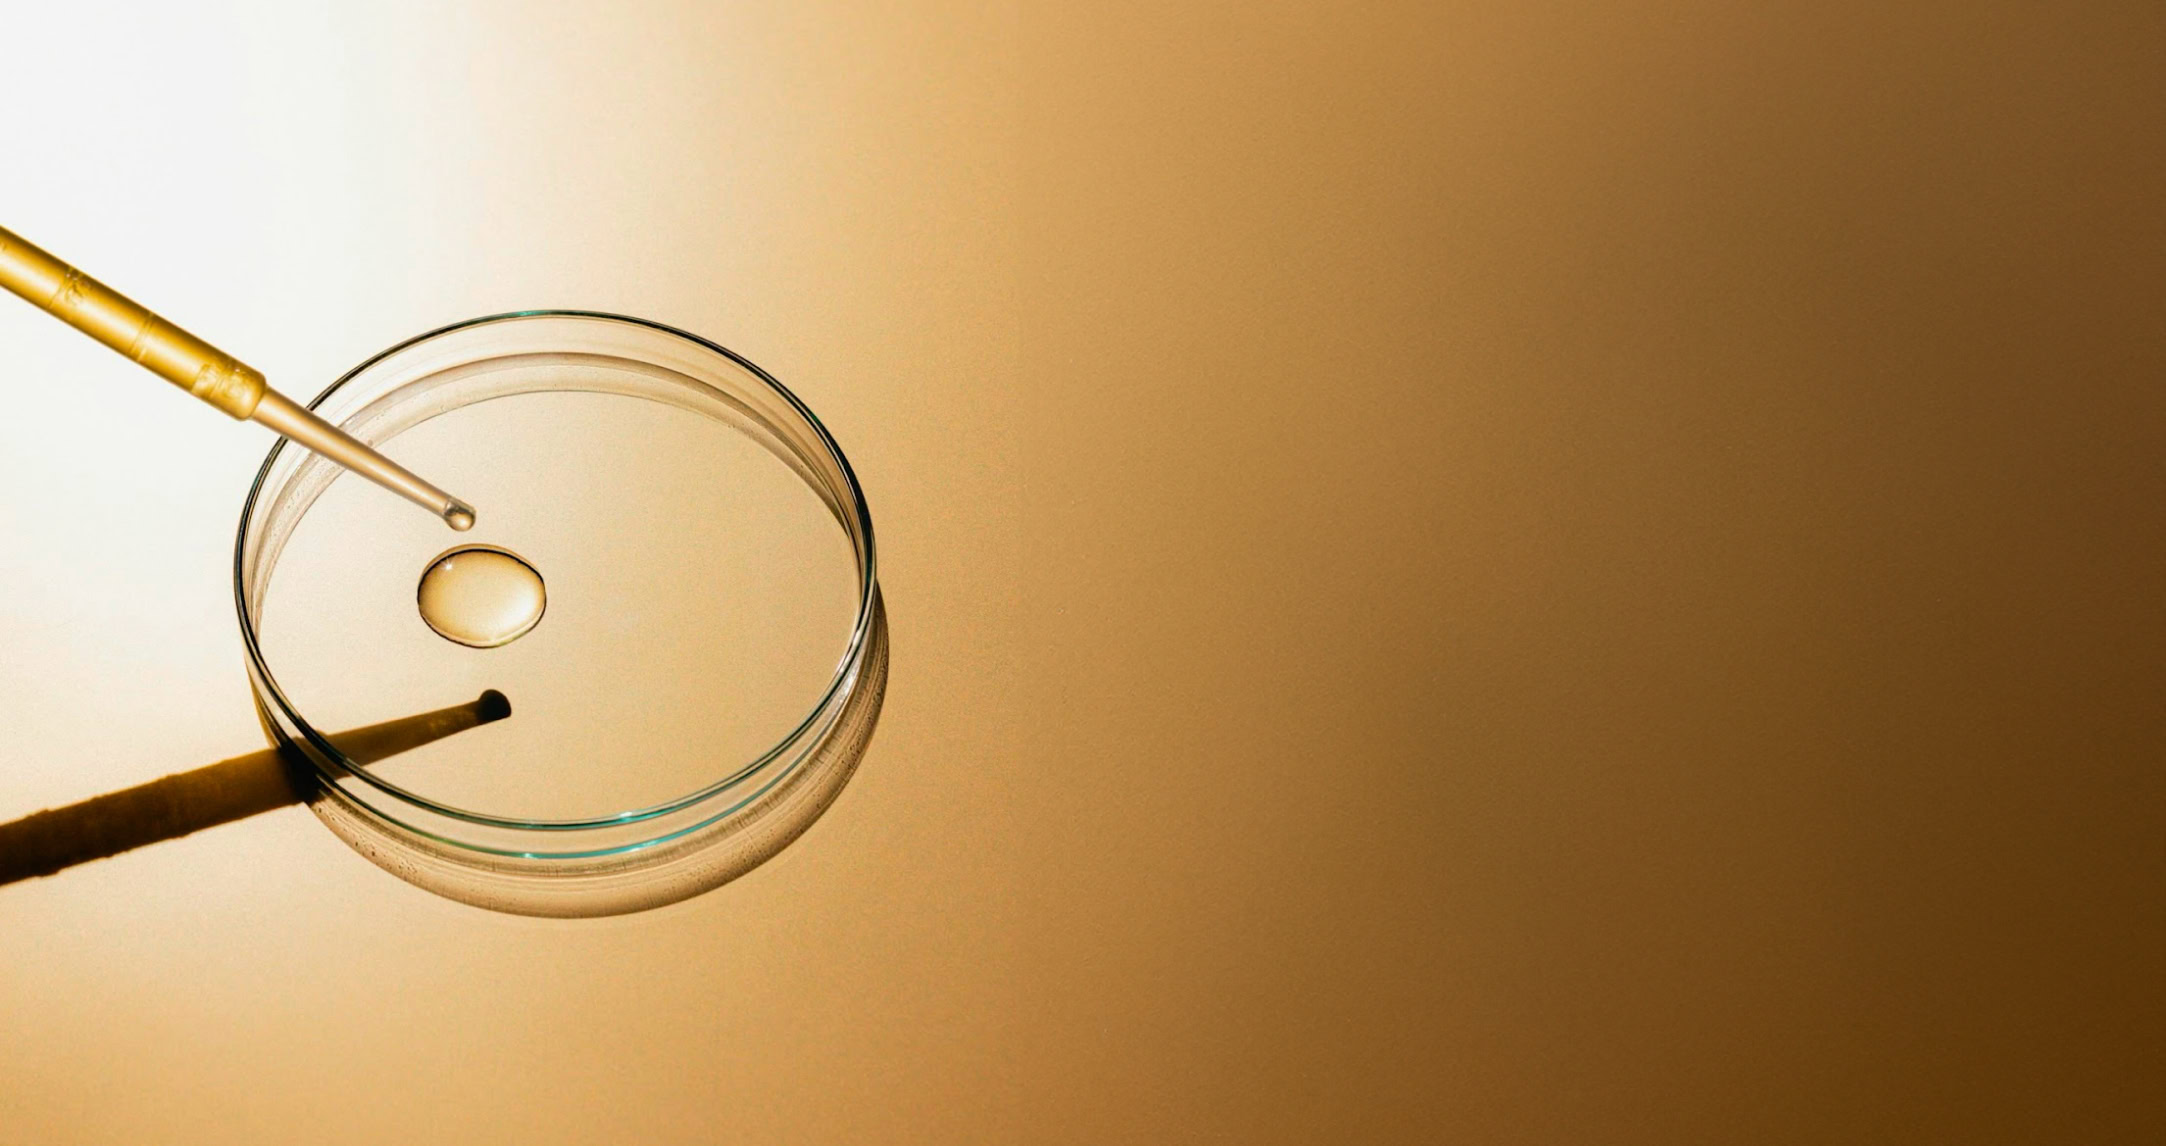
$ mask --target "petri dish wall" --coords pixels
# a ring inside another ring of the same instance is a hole
[[[695,336],[634,318],[578,312],[530,312],[465,322],[406,342],[362,364],[310,404],[319,415],[476,506],[478,523],[463,535],[317,457],[282,443],[271,450],[243,511],[235,557],[236,596],[251,682],[269,734],[307,765],[316,815],[365,856],[410,882],[469,904],[532,915],[593,915],[639,910],[698,894],[752,868],[801,833],[839,792],[868,741],[884,688],[887,650],[869,510],[842,451],[806,406],[751,362]],[[364,766],[347,758],[326,734],[470,700],[487,689],[508,697],[512,716]]]

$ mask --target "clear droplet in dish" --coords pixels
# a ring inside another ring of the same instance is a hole
[[[537,570],[517,554],[492,546],[462,546],[442,554],[428,565],[417,587],[417,602],[421,616],[431,629],[449,641],[477,649],[503,646],[533,630],[546,609],[546,585]]]

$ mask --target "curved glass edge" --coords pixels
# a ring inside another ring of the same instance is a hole
[[[287,443],[282,439],[271,447],[248,492],[237,532],[233,572],[235,600],[251,682],[261,703],[267,697],[266,725],[313,763],[319,781],[330,793],[354,796],[341,780],[353,778],[417,811],[473,826],[520,831],[568,832],[606,830],[663,818],[717,797],[776,759],[818,725],[822,714],[857,690],[844,687],[860,668],[880,605],[872,524],[864,492],[839,444],[811,410],[771,374],[726,347],[668,325],[634,317],[584,310],[529,310],[482,317],[451,324],[396,344],[348,371],[310,401],[310,409],[325,409],[347,384],[395,356],[444,336],[497,324],[536,319],[575,319],[627,325],[669,335],[719,355],[765,384],[811,430],[848,489],[852,521],[843,522],[861,552],[859,612],[833,683],[802,724],[767,753],[722,780],[680,798],[635,811],[571,820],[540,820],[494,816],[446,806],[410,793],[358,767],[298,713],[270,673],[257,639],[250,604],[250,527],[257,522],[256,511]],[[365,801],[354,800],[355,807],[409,835],[464,849],[470,854],[530,858],[571,858],[613,855],[680,837],[726,818],[749,800],[694,824],[639,843],[566,852],[541,852],[480,846],[408,824]],[[281,477],[294,481],[292,470]]]
[[[860,578],[866,577],[868,554],[846,514],[841,490],[822,491],[820,478],[800,458],[789,456],[788,427],[773,426],[709,383],[651,363],[592,354],[498,355],[454,367],[430,370],[369,400],[344,421],[365,442],[381,441],[446,411],[426,409],[393,419],[403,407],[396,400],[411,387],[463,374],[462,382],[481,382],[504,365],[538,361],[612,365],[649,381],[661,379],[665,386],[583,384],[487,387],[446,409],[458,408],[496,396],[553,389],[585,390],[642,397],[716,417],[753,437],[783,460],[821,495],[849,537],[858,557]],[[266,512],[252,521],[266,523],[241,571],[245,622],[244,639],[253,645],[253,627],[267,581],[289,534],[339,471],[332,462],[298,451],[299,459],[272,480],[281,483]],[[855,664],[860,646],[855,627],[831,680],[808,714],[773,746],[737,770],[692,793],[643,808],[570,819],[517,819],[518,827],[542,830],[580,830],[654,818],[721,794],[790,752],[821,718]],[[252,681],[296,719],[295,738],[326,759],[339,784],[349,779],[375,787],[429,812],[482,825],[504,825],[513,819],[448,806],[367,771],[354,771],[340,751],[303,722],[266,665],[251,661]],[[727,415],[743,412],[754,424]],[[707,402],[723,406],[721,410],[702,408]]]
[[[418,834],[335,792],[321,792],[310,808],[333,832],[371,862],[415,886],[476,907],[528,916],[566,918],[615,915],[658,907],[711,890],[755,868],[807,831],[836,799],[862,759],[884,698],[888,666],[884,611],[876,621],[863,674],[852,691],[850,702],[810,760],[775,781],[740,814],[718,816],[652,844],[592,857],[537,855],[480,855],[457,844]]]

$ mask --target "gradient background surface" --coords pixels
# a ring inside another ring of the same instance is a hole
[[[429,896],[378,871],[295,808],[0,891],[0,1141],[44,1142],[2140,1141],[2161,1135],[2166,1027],[2166,10],[2153,3],[1638,3],[1553,5],[446,4],[9,7],[0,80],[0,220],[307,396],[376,349],[453,319],[539,305],[625,311],[709,335],[774,371],[835,428],[872,498],[893,632],[893,679],[871,754],[831,812],[774,862],[709,896],[631,918],[557,923],[493,915]],[[231,528],[266,442],[11,298],[0,304],[0,819],[259,748],[228,594]]]

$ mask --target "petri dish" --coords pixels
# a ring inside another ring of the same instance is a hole
[[[415,885],[476,906],[523,914],[569,916],[631,912],[687,898],[746,872],[800,835],[834,799],[864,753],[884,695],[888,645],[866,498],[838,444],[805,404],[752,362],[699,337],[645,320],[587,312],[548,311],[492,316],[443,328],[388,349],[347,374],[309,405],[319,415],[477,506],[477,525],[460,535],[321,458],[282,442],[271,449],[246,500],[235,547],[235,593],[249,677],[266,729],[312,781],[311,809],[368,859]],[[325,733],[439,709],[491,690],[508,698],[512,715],[365,765],[346,756]]]

